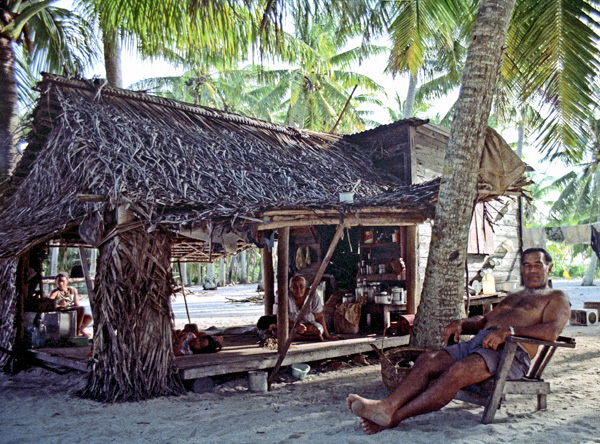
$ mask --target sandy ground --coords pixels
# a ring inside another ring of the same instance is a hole
[[[14,376],[0,375],[0,443],[217,443],[221,444],[246,443],[425,443],[600,443],[600,327],[567,326],[563,334],[577,338],[577,348],[573,350],[559,350],[545,373],[545,379],[551,383],[553,393],[548,398],[548,410],[536,413],[534,397],[510,396],[496,416],[495,424],[485,425],[479,424],[482,408],[455,400],[440,411],[407,420],[396,428],[371,436],[364,435],[355,418],[345,407],[345,397],[352,392],[378,398],[385,396],[388,390],[382,384],[379,365],[361,366],[346,362],[340,370],[311,372],[305,381],[297,381],[289,377],[288,382],[274,385],[273,390],[264,394],[252,393],[247,390],[246,378],[241,376],[224,379],[209,393],[199,394],[191,392],[179,397],[165,398],[136,403],[106,405],[78,398],[74,393],[85,384],[85,377],[79,373],[56,375],[41,369],[32,369]],[[600,300],[600,287],[582,289],[565,283],[576,309],[586,300]],[[219,324],[219,319],[205,318],[207,323]]]

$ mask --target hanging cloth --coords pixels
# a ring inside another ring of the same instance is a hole
[[[564,243],[569,245],[582,244],[590,244],[591,231],[590,230],[591,226],[587,224],[585,225],[581,225],[569,226],[563,227],[564,237]]]
[[[305,268],[306,264],[305,263],[303,251],[301,247],[300,247],[296,250],[295,261],[295,265],[297,270],[299,271]]]
[[[547,240],[558,242],[562,242],[564,241],[564,237],[563,230],[559,227],[545,227],[545,235]]]

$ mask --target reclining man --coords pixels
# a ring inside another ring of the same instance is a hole
[[[470,341],[451,345],[439,350],[421,354],[410,372],[391,395],[381,400],[371,400],[351,393],[347,399],[347,406],[359,419],[360,425],[367,434],[373,434],[387,428],[394,427],[407,418],[437,410],[448,404],[463,387],[481,382],[495,374],[500,360],[501,349],[506,337],[513,335],[530,337],[554,342],[570,318],[570,303],[564,291],[548,288],[548,279],[552,266],[552,257],[542,248],[532,248],[522,252],[521,265],[524,288],[508,295],[490,312],[484,315],[455,320],[444,329],[444,343],[448,344],[451,337],[457,342],[461,333],[476,334]],[[523,344],[517,350],[508,378],[520,379],[527,373],[530,363],[537,350],[537,345]]]

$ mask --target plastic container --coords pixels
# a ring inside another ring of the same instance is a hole
[[[310,366],[308,364],[304,364],[298,363],[300,364],[292,364],[291,366],[292,372],[292,376],[300,380],[304,380],[310,370]]]
[[[488,271],[485,275],[482,280],[482,284],[483,294],[486,295],[492,295],[496,293],[495,279],[494,278],[491,271]]]

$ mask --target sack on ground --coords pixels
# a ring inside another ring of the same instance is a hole
[[[361,315],[361,310],[362,304],[358,301],[353,303],[341,303],[336,310],[334,320],[335,332],[338,333],[355,334],[359,332],[359,326]]]

